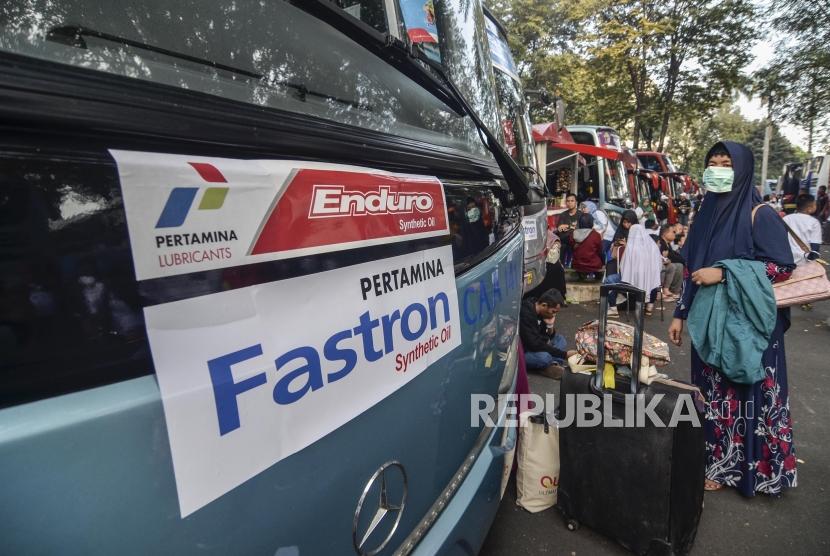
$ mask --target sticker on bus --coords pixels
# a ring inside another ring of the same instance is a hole
[[[277,463],[312,444],[394,393],[461,344],[460,318],[451,245],[308,275],[147,307],[144,312],[170,443],[181,515],[185,517]]]
[[[436,177],[397,174],[361,167],[295,161],[245,160],[111,150],[118,168],[137,279],[144,280],[327,252],[450,234],[443,186]]]
[[[522,227],[525,239],[529,241],[534,241],[538,239],[538,232],[537,227],[538,225],[535,217],[526,217],[522,219]]]

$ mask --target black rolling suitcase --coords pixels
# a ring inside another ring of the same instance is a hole
[[[674,428],[656,426],[647,417],[642,427],[577,427],[575,422],[560,429],[560,446],[561,464],[558,503],[570,530],[576,530],[582,524],[618,541],[621,545],[638,554],[684,554],[691,550],[703,505],[705,452],[703,429],[685,420]],[[663,383],[639,384],[636,371],[631,379],[617,379],[614,390],[603,389],[601,372],[587,375],[566,371],[561,384],[559,419],[568,423],[568,411],[579,413],[566,402],[566,397],[575,394],[595,394],[600,396],[600,409],[621,420],[625,418],[625,394],[636,392],[643,395],[646,404],[660,392],[664,395],[654,411],[667,426],[679,397],[691,395],[689,389]],[[613,291],[626,294],[635,305],[634,369],[639,369],[642,345],[644,292],[626,284],[601,286],[600,318],[597,347],[598,369],[604,368],[608,294]],[[686,416],[694,414],[701,425],[704,417],[696,411],[683,411]],[[602,394],[611,394],[612,401],[608,401]]]

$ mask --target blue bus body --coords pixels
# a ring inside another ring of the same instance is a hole
[[[514,393],[517,368],[518,318],[524,279],[523,213],[475,127],[419,69],[400,70],[388,43],[426,44],[493,134],[500,133],[492,70],[488,58],[481,2],[447,1],[419,16],[408,2],[364,1],[342,10],[324,2],[143,4],[68,0],[59,2],[13,2],[0,9],[4,41],[0,45],[0,338],[0,472],[6,481],[0,497],[0,536],[9,554],[428,554],[478,551],[497,510],[506,460],[517,433],[503,405],[493,406],[490,424],[473,418],[476,398]],[[451,281],[457,305],[383,305],[407,287],[426,292],[433,275],[418,275],[418,286],[370,275],[347,283],[338,277],[399,259],[415,266],[433,251],[452,258],[440,276]],[[395,330],[397,342],[441,317],[459,323],[457,346],[432,357],[427,343],[399,356],[423,365],[418,374],[371,397],[370,361],[393,361],[378,383],[402,376],[380,331]],[[204,433],[218,446],[253,427],[261,431],[258,443],[227,443],[228,449],[188,453],[183,447]],[[391,210],[410,211],[397,231],[364,224],[377,198]],[[300,178],[326,174],[379,184],[378,193],[355,193],[345,186]],[[281,362],[300,341],[320,343],[303,367]],[[247,469],[269,449],[282,455],[230,481],[231,464]],[[220,368],[226,341],[251,355]],[[419,233],[420,226],[439,226],[415,210],[436,210],[446,232]],[[364,319],[324,341],[348,310]],[[320,203],[300,207],[292,197],[320,187]],[[199,389],[177,390],[169,385],[190,375],[198,371]],[[298,399],[319,401],[315,414],[292,413]],[[354,415],[333,426],[330,416],[353,405]],[[359,376],[370,388],[335,390]],[[211,491],[193,503],[193,483]],[[317,384],[313,359],[328,368]],[[214,349],[214,358],[196,361],[194,353]],[[208,226],[200,234],[183,232],[196,222]],[[290,285],[302,293],[289,299],[280,291]],[[352,197],[338,206],[332,188]],[[418,187],[436,186],[429,203]],[[264,214],[260,227],[241,214]],[[203,481],[186,484],[198,467]],[[366,49],[374,35],[388,39]],[[384,307],[387,323],[371,307]],[[250,333],[223,334],[247,326]]]

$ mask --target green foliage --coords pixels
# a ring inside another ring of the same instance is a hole
[[[808,131],[808,150],[813,151],[817,139],[823,139],[826,147],[830,149],[830,4],[825,0],[781,0],[775,4],[772,14],[772,23],[784,36],[773,60],[767,66],[756,72],[756,92],[772,98],[771,113],[776,118],[802,127]]]
[[[764,137],[766,124],[761,120],[749,120],[741,115],[735,103],[727,102],[718,108],[710,117],[689,119],[679,118],[673,121],[668,147],[673,156],[673,161],[683,170],[699,178],[702,174],[705,155],[714,144],[721,140],[730,140],[746,144],[751,148],[755,157],[755,180],[760,181]],[[795,147],[781,134],[777,126],[773,126],[773,132],[771,137],[767,179],[778,179],[784,164],[806,159],[806,153]]]
[[[691,111],[704,114],[720,105],[744,79],[740,71],[748,61],[754,29],[752,25],[755,9],[751,0],[668,0],[660,2],[645,0],[584,0],[580,2],[561,0],[501,0],[489,4],[508,29],[512,48],[527,88],[546,88],[555,92],[568,103],[568,122],[599,123],[616,127],[639,147],[641,137],[648,148],[663,149],[672,117]],[[535,109],[534,118],[549,119],[550,110]]]
[[[744,118],[733,103],[734,90],[747,89],[748,82],[740,71],[749,62],[752,42],[760,27],[759,16],[751,0],[698,1],[686,0],[648,1],[644,0],[500,0],[489,5],[506,26],[526,89],[546,88],[567,101],[566,123],[592,123],[613,126],[640,148],[668,150],[681,168],[700,178],[706,152],[718,140],[729,139],[749,144],[756,156],[756,176],[759,180],[765,123]],[[767,177],[776,179],[784,163],[804,159],[804,154],[790,144],[775,127],[772,137]],[[534,106],[531,113],[534,123],[553,120],[552,107]],[[810,16],[804,16],[797,27],[819,32],[809,26]],[[808,5],[804,0],[781,0],[782,4]],[[808,78],[790,73],[789,78]],[[778,110],[790,109],[782,103]],[[830,79],[830,70],[823,73]]]

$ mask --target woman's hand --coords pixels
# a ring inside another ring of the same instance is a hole
[[[722,281],[723,277],[723,268],[705,267],[696,271],[691,274],[691,278],[692,282],[700,286],[707,286],[716,284]]]
[[[682,342],[682,332],[684,327],[683,320],[679,318],[673,318],[672,322],[668,330],[669,336],[670,341],[677,346],[680,346]]]

